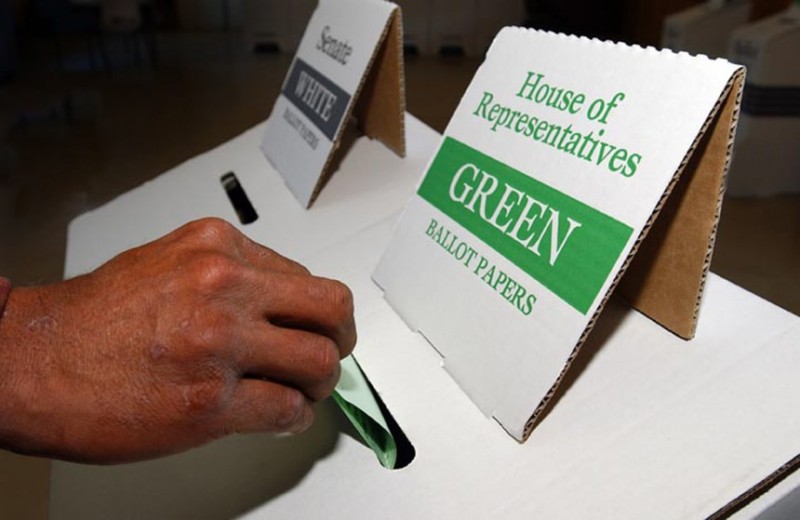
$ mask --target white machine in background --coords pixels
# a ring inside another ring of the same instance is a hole
[[[751,9],[751,0],[735,0],[731,1],[711,0],[671,15],[665,19],[662,34],[661,46],[676,51],[685,51],[691,54],[702,54],[712,57],[725,57],[731,35],[735,29],[747,24]]]
[[[748,67],[740,119],[728,182],[728,193],[737,196],[767,196],[785,193],[800,193],[800,2],[796,1],[788,10],[735,31],[731,37],[728,59]]]

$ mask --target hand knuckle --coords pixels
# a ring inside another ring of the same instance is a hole
[[[184,332],[192,353],[203,355],[210,355],[215,354],[229,345],[232,341],[235,328],[235,321],[232,317],[221,312],[199,312],[192,327],[188,330]]]
[[[354,311],[354,306],[353,297],[349,287],[341,282],[332,279],[327,285],[327,290],[328,298],[333,307],[334,312],[339,321],[342,321],[350,318]]]
[[[252,241],[252,243],[256,249],[257,257],[262,264],[278,270],[300,275],[309,275],[310,271],[303,265],[293,260],[282,255],[270,248]]]
[[[287,263],[290,271],[300,275],[306,276],[310,276],[312,274],[308,268],[301,264],[292,260],[288,260]]]
[[[282,430],[289,430],[294,426],[302,419],[306,406],[305,397],[298,391],[294,390],[284,392],[283,397],[278,404],[276,412],[275,422],[277,427]]]
[[[239,273],[239,267],[233,259],[223,254],[215,253],[207,253],[202,255],[198,255],[193,261],[192,270],[194,281],[197,287],[215,292],[231,285],[236,281]]]
[[[236,231],[234,226],[228,222],[220,218],[214,217],[207,217],[193,222],[191,229],[199,238],[205,238],[211,240],[219,240],[233,235]]]
[[[317,344],[313,348],[315,355],[314,366],[315,364],[315,372],[319,380],[327,380],[338,371],[340,359],[339,351],[336,344],[328,338],[323,336],[317,336]]]
[[[331,395],[339,381],[341,372],[341,366],[337,363],[332,371],[326,380],[322,381],[316,391],[316,399],[319,400],[325,399]]]
[[[228,378],[224,369],[215,364],[205,364],[197,375],[197,380],[185,388],[182,396],[183,400],[182,404],[184,412],[189,418],[198,419],[213,416],[223,408],[229,392]]]
[[[330,395],[338,382],[341,370],[340,363],[340,354],[336,344],[328,338],[323,336],[316,336],[312,344],[309,344],[312,354],[308,362],[309,378],[304,391],[312,400],[317,401],[324,399]]]

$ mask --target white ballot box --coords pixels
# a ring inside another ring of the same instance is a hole
[[[730,39],[729,58],[747,66],[747,82],[743,96],[741,120],[728,182],[728,193],[737,196],[769,196],[787,193],[800,193],[800,59],[800,3],[795,3],[785,11],[736,30]]]
[[[393,471],[382,468],[372,452],[354,436],[337,407],[328,400],[317,407],[317,420],[310,430],[297,436],[253,435],[231,437],[179,455],[142,463],[104,467],[55,462],[52,469],[51,518],[296,518],[300,519],[451,518],[700,518],[731,513],[794,469],[786,465],[800,453],[800,418],[795,401],[800,393],[800,319],[712,274],[708,281],[695,340],[684,341],[644,316],[612,299],[545,415],[524,445],[512,439],[495,421],[487,418],[441,367],[441,360],[423,337],[410,331],[369,277],[388,242],[395,222],[441,139],[413,117],[406,116],[408,155],[403,160],[375,141],[359,137],[312,209],[303,210],[258,148],[262,125],[73,221],[69,229],[66,273],[68,277],[93,269],[118,252],[157,237],[190,220],[211,215],[239,222],[219,179],[234,171],[259,217],[253,223],[239,226],[248,236],[306,264],[313,273],[343,280],[353,289],[360,340],[354,352],[367,377],[415,449],[416,457],[406,468]],[[752,518],[791,497],[797,483],[792,476],[739,512],[739,518]]]
[[[746,24],[751,10],[751,0],[741,0],[727,1],[711,0],[688,8],[677,13],[667,16],[664,21],[662,33],[661,46],[677,51],[684,51],[694,54],[704,54],[710,57],[722,57],[726,55],[731,34],[738,28]]]

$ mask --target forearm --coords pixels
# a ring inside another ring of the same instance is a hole
[[[10,292],[0,324],[0,448],[20,453],[76,460],[91,459],[87,453],[90,448],[101,445],[105,439],[96,437],[102,423],[113,419],[108,406],[101,406],[104,397],[114,395],[114,386],[108,386],[114,372],[113,352],[102,352],[104,340],[115,317],[111,308],[104,306],[97,312],[88,312],[81,308],[80,302],[96,298],[97,286],[91,274],[76,279],[47,286],[15,288]],[[112,363],[105,368],[97,362],[99,356]]]
[[[92,274],[48,286],[15,288],[10,292],[0,324],[0,448],[20,453],[79,461],[114,460],[102,451],[112,451],[123,435],[106,435],[104,428],[108,423],[121,423],[115,403],[124,411],[123,394],[130,389],[121,390],[130,361],[117,361],[117,350],[125,347],[126,340],[134,333],[125,333],[113,338],[109,336],[114,324],[125,320],[108,303],[87,309],[84,303],[96,300],[101,289]]]

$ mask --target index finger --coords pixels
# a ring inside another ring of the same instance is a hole
[[[283,327],[299,329],[324,335],[335,342],[342,358],[350,354],[355,346],[357,335],[354,314],[354,304],[352,294],[348,287],[339,281],[314,276],[283,273],[279,275],[269,275],[262,286],[264,291],[269,291],[260,299],[262,303],[260,313],[272,324]]]

